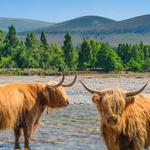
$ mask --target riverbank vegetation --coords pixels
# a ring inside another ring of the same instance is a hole
[[[76,70],[81,71],[112,71],[118,72],[119,71],[136,71],[140,72],[141,71],[145,72],[150,70],[150,45],[144,45],[143,43],[131,45],[126,43],[120,44],[114,48],[107,43],[100,41],[91,40],[83,39],[79,45],[75,46],[73,44],[71,35],[67,32],[64,36],[64,41],[62,45],[54,43],[48,43],[45,33],[41,32],[40,38],[38,40],[34,33],[28,33],[24,40],[20,39],[16,32],[15,26],[11,25],[7,33],[1,30],[0,31],[0,68],[7,69],[11,70],[13,68],[17,68],[17,70],[20,70],[36,68],[36,70],[41,69],[48,74],[54,72],[67,70],[65,71],[72,71]]]

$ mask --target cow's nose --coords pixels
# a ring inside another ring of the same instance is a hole
[[[67,101],[66,104],[69,105],[69,101]]]
[[[117,124],[118,120],[118,117],[116,116],[111,116],[107,119],[107,123],[110,124]]]

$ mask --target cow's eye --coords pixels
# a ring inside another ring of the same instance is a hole
[[[100,103],[101,104],[103,97],[99,97]]]
[[[115,107],[115,112],[119,115],[121,116],[122,113],[120,108],[117,104]]]

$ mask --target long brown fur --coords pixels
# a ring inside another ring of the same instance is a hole
[[[21,134],[21,129],[23,129],[24,133],[25,141],[25,145],[27,145],[28,147],[30,137],[33,130],[38,126],[39,120],[42,114],[42,113],[46,107],[54,108],[58,108],[67,106],[69,98],[62,87],[52,88],[47,87],[46,84],[42,83],[14,83],[10,84],[5,84],[0,86],[0,130],[9,129],[9,128],[13,128],[15,133],[15,143],[17,147],[19,143],[19,138]],[[57,82],[52,82],[55,83]]]
[[[140,94],[136,96],[132,97],[126,97],[125,92],[120,89],[106,89],[101,91],[101,95],[95,94],[93,95],[92,99],[95,104],[96,104],[97,108],[100,113],[101,117],[101,132],[107,146],[108,150],[142,150],[147,147],[150,146],[150,95],[148,94]],[[114,123],[111,119],[116,118],[117,118],[117,122]]]

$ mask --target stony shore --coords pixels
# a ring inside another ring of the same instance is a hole
[[[148,86],[145,88],[144,92],[146,93],[150,93],[150,77],[125,77],[121,76],[113,77],[100,77],[93,75],[89,75],[87,76],[78,76],[78,78],[76,82],[72,87],[66,88],[67,93],[70,95],[71,99],[71,104],[92,103],[91,102],[90,95],[83,87],[80,83],[79,80],[81,80],[89,87],[95,89],[101,89],[113,87],[115,88],[119,88],[123,89],[127,91],[133,91],[138,89],[142,87],[145,83],[149,82]],[[58,81],[61,80],[61,76],[0,76],[0,84],[16,82],[43,82],[45,83],[49,81],[50,80],[54,80]],[[65,79],[65,83],[69,82],[73,80],[73,76],[66,76]]]

